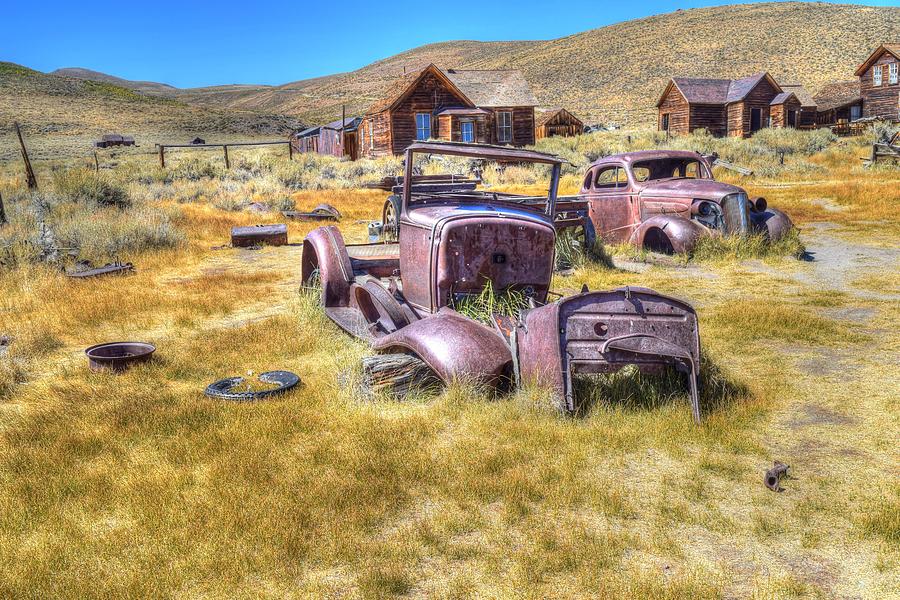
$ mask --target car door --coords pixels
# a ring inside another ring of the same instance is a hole
[[[619,243],[628,241],[634,226],[633,214],[633,200],[631,196],[631,188],[624,165],[618,164],[611,164],[599,167],[594,170],[589,197],[589,214],[598,236],[608,243]]]

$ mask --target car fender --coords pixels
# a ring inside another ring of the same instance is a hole
[[[767,235],[770,240],[775,241],[784,237],[793,227],[791,219],[783,212],[777,209],[772,208],[768,208],[764,211],[759,213],[755,212],[751,212],[751,219],[756,229]]]
[[[375,340],[372,347],[377,351],[387,353],[398,352],[416,354],[446,383],[456,380],[462,380],[481,384],[496,385],[509,376],[512,358],[509,347],[495,331],[445,306],[432,316],[414,322],[403,328]]]
[[[301,262],[301,281],[306,284],[318,268],[322,294],[322,304],[327,307],[347,307],[350,301],[350,286],[353,275],[352,265],[341,232],[334,226],[318,227],[308,234],[304,240]]]
[[[701,224],[678,215],[656,215],[641,223],[631,236],[630,243],[639,248],[644,247],[646,237],[648,233],[657,230],[661,231],[670,241],[673,251],[677,253],[690,252],[700,238],[710,234],[709,230]]]

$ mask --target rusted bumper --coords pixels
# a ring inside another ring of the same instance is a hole
[[[626,288],[607,291],[586,292],[528,311],[522,315],[510,338],[520,379],[551,387],[555,392],[560,408],[573,413],[576,408],[573,387],[573,375],[615,372],[627,365],[635,365],[643,372],[657,372],[670,366],[688,374],[693,417],[699,423],[700,417],[698,386],[700,355],[698,324],[695,310],[683,301],[668,297],[646,288]]]

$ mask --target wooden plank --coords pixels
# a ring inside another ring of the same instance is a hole
[[[23,138],[18,122],[15,122],[14,125],[20,146],[21,152],[25,166],[26,176],[26,181],[28,189],[37,189],[38,185]]]

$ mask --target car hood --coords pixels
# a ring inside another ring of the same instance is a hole
[[[720,201],[727,195],[737,193],[744,193],[743,189],[737,186],[707,179],[674,179],[647,183],[641,190],[640,195],[646,198],[682,198],[701,199],[713,201]]]
[[[415,223],[431,227],[441,221],[451,218],[467,217],[472,218],[488,218],[495,217],[536,221],[552,225],[552,222],[549,217],[539,212],[524,210],[502,205],[478,204],[462,204],[415,207],[408,211],[408,218]]]

